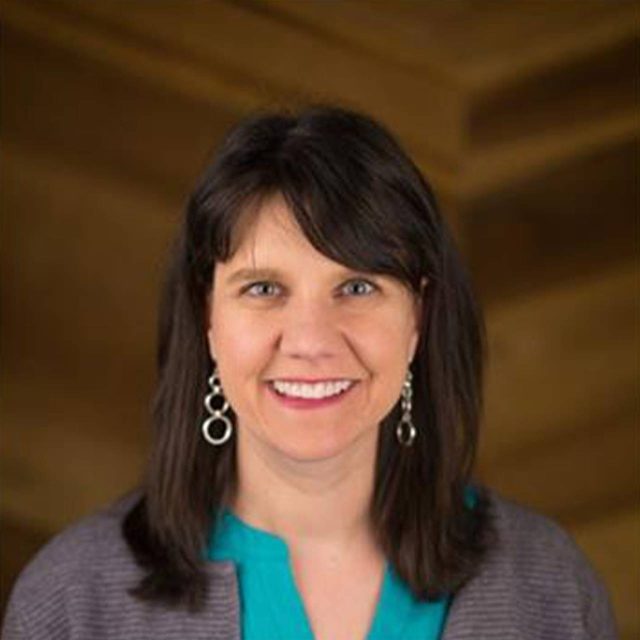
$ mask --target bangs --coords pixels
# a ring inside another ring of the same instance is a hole
[[[241,200],[224,197],[220,198],[231,205],[221,212],[212,238],[213,262],[227,262],[235,255],[243,241],[254,225],[265,203],[275,197],[282,197],[295,221],[308,241],[317,251],[333,261],[354,270],[390,276],[411,290],[418,291],[421,276],[425,275],[420,251],[410,250],[417,245],[416,232],[397,212],[404,206],[389,190],[373,185],[371,178],[362,171],[356,176],[348,158],[333,158],[336,162],[330,167],[319,158],[306,155],[303,162],[282,162],[279,167],[269,166],[252,192],[245,193]]]

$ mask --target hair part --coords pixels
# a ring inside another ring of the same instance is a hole
[[[315,105],[296,114],[287,112],[258,114],[239,123],[228,134],[189,197],[183,224],[174,246],[159,313],[158,376],[152,411],[153,443],[143,482],[143,497],[123,521],[123,534],[146,575],[131,593],[140,599],[196,609],[202,606],[209,584],[205,568],[207,539],[212,524],[237,487],[235,437],[220,448],[205,443],[198,428],[205,416],[202,403],[211,366],[206,337],[206,310],[216,264],[231,259],[265,199],[280,194],[311,245],[327,257],[350,268],[392,276],[415,293],[422,319],[418,347],[411,365],[414,382],[413,418],[418,434],[411,448],[399,446],[394,434],[401,412],[398,404],[380,423],[373,498],[370,507],[371,526],[386,557],[417,598],[426,599],[454,592],[475,574],[488,546],[491,528],[487,501],[480,486],[474,510],[465,506],[465,490],[471,481],[482,410],[482,393],[486,338],[483,318],[468,274],[428,182],[389,132],[368,116],[334,106]]]

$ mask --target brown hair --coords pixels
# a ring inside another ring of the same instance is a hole
[[[473,511],[464,505],[475,456],[482,405],[482,378],[486,343],[482,315],[461,258],[427,181],[390,133],[370,117],[333,106],[318,105],[296,113],[281,112],[260,114],[244,120],[229,132],[189,198],[184,221],[173,252],[159,317],[158,379],[153,408],[154,438],[141,499],[123,521],[123,534],[147,575],[131,592],[138,598],[198,609],[209,586],[204,564],[208,531],[236,484],[235,437],[219,448],[205,443],[198,428],[204,417],[203,399],[211,364],[205,336],[204,311],[216,263],[228,260],[234,253],[244,217],[253,202],[276,192],[283,195],[300,227],[313,246],[329,258],[354,269],[393,276],[419,296],[421,279],[426,276],[430,283],[420,301],[423,321],[417,352],[411,366],[414,383],[413,418],[418,434],[412,447],[400,447],[394,432],[400,417],[399,402],[381,422],[370,518],[385,556],[418,599],[426,599],[454,592],[474,574],[487,548],[490,527],[485,492],[477,486],[477,503]]]

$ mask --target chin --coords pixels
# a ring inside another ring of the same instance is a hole
[[[337,457],[351,446],[356,438],[344,438],[344,433],[341,438],[329,437],[314,437],[308,434],[299,440],[290,438],[285,442],[274,442],[273,444],[283,456],[297,462],[317,462]]]
[[[319,462],[331,459],[337,456],[342,451],[339,449],[331,449],[315,447],[309,447],[305,449],[301,449],[282,451],[285,456],[291,460],[301,463],[306,462]]]

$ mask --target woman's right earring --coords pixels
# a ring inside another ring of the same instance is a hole
[[[229,410],[229,406],[228,402],[223,394],[222,387],[218,375],[217,366],[208,380],[210,391],[205,397],[204,405],[209,415],[203,423],[201,428],[202,434],[206,441],[212,445],[217,446],[224,444],[231,436],[233,432],[233,426],[231,420],[225,413]],[[212,436],[210,430],[215,424],[222,422],[224,426],[224,432],[218,437]],[[218,410],[214,406],[214,400],[221,399],[222,406]]]
[[[409,368],[407,372],[406,378],[403,384],[401,404],[402,412],[402,417],[396,428],[396,434],[398,442],[402,445],[407,447],[412,446],[414,440],[417,434],[417,430],[413,422],[411,414],[412,410],[412,396],[413,392],[412,385],[412,374]]]

